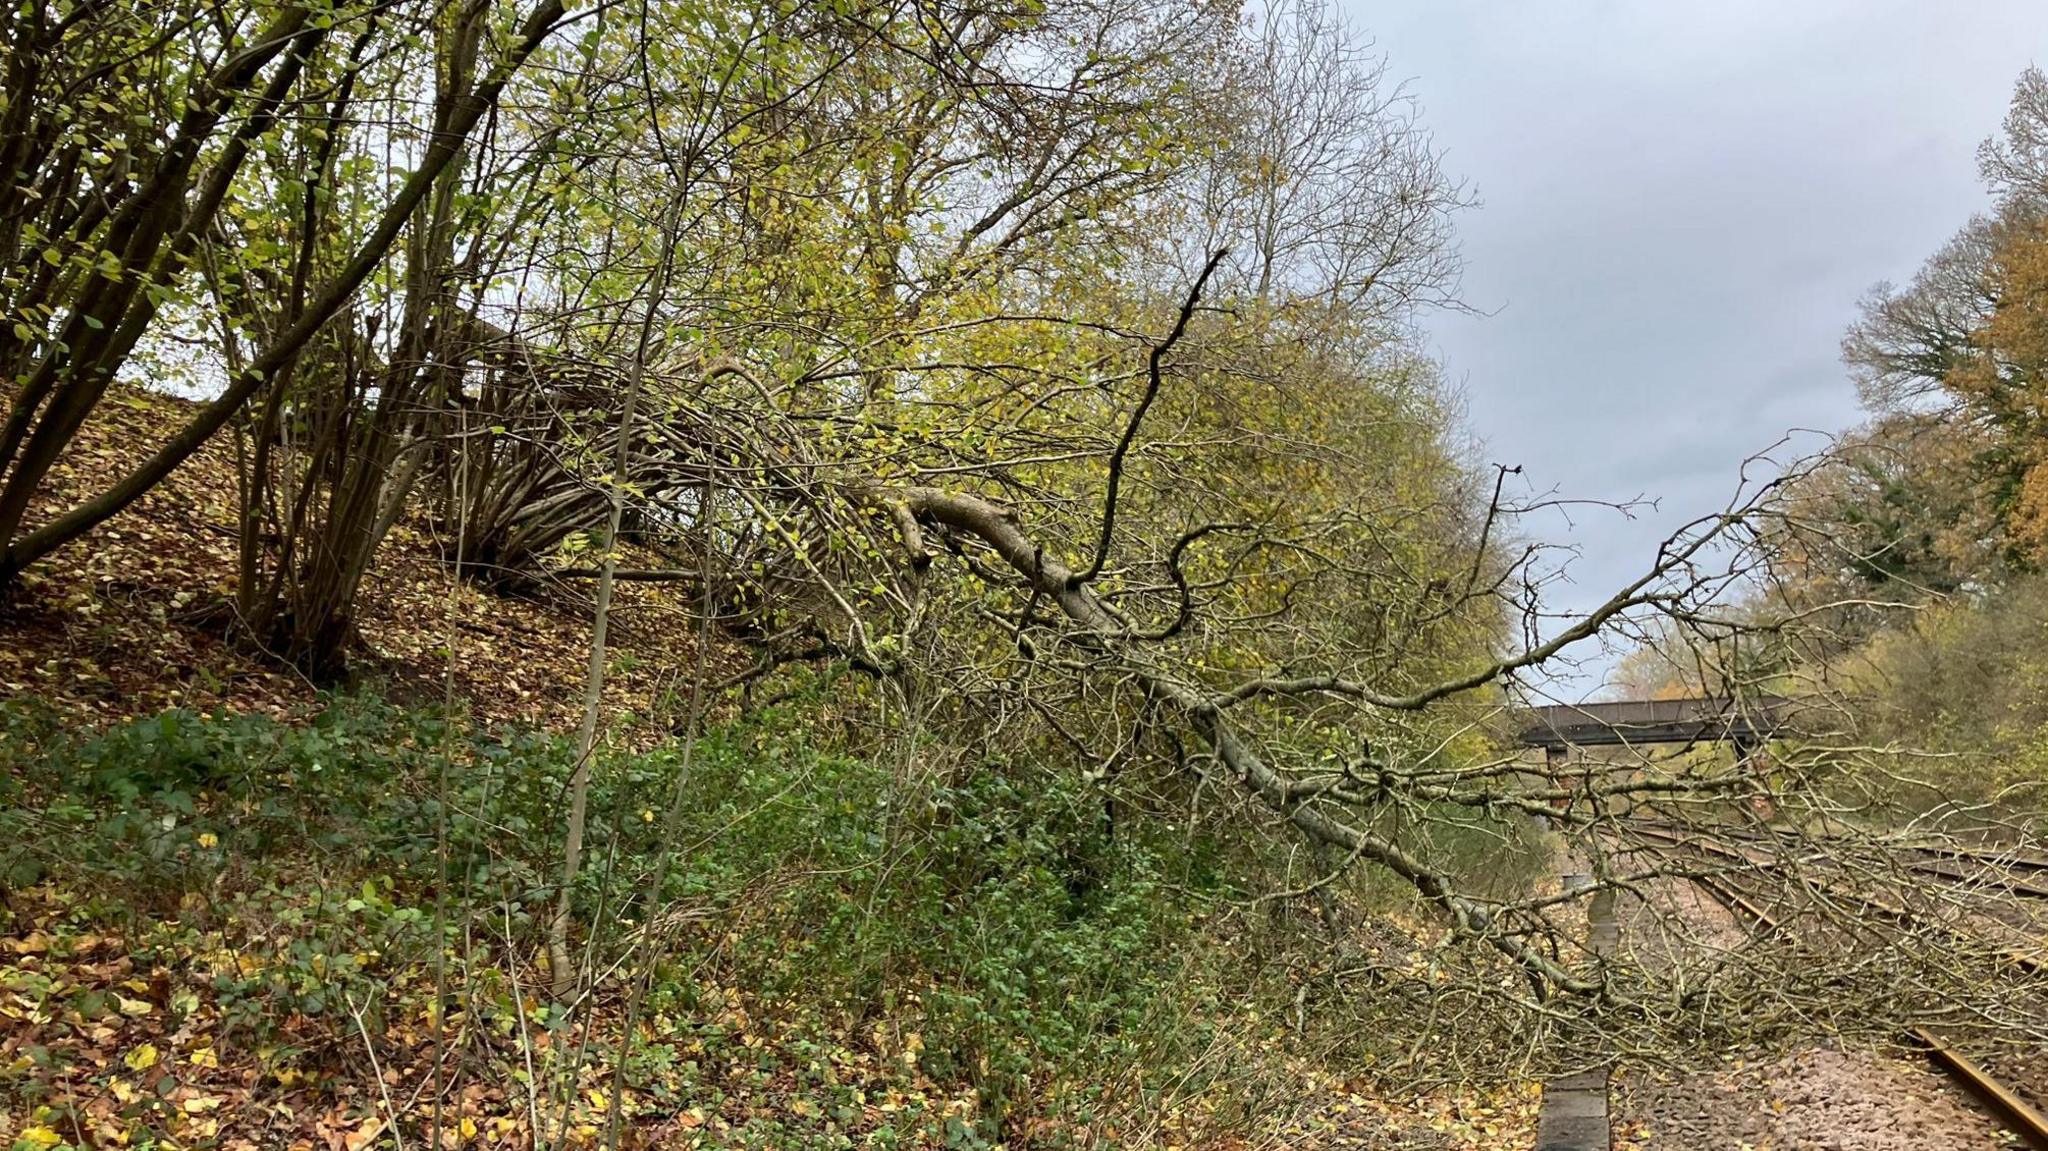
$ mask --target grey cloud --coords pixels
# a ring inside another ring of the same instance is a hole
[[[1472,180],[1484,205],[1461,219],[1467,302],[1491,315],[1440,314],[1426,321],[1429,339],[1467,395],[1471,423],[1490,459],[1526,465],[1533,487],[1584,498],[1660,498],[1662,510],[1633,519],[1580,511],[1571,530],[1558,521],[1529,525],[1582,552],[1557,606],[1587,608],[1643,564],[1671,527],[1725,503],[1745,457],[1772,444],[1790,427],[1844,429],[1860,418],[1836,349],[1859,296],[1878,279],[1901,279],[1984,202],[1975,179],[1974,146],[1997,127],[2016,75],[2048,47],[2048,4],[2013,0],[1959,4],[1884,2],[1532,3],[1434,1],[1354,6],[1349,13],[1374,35],[1395,76],[1409,77],[1453,170]],[[1596,687],[1597,672],[1561,686]]]

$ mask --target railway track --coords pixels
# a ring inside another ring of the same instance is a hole
[[[2048,857],[2013,851],[1973,848],[1935,846],[1918,849],[1929,854],[1999,867],[2009,871],[2035,873],[2048,872]]]
[[[2048,1118],[1977,1063],[1927,1028],[1917,1026],[1906,1029],[1904,1036],[2010,1129],[2038,1151],[2048,1151]],[[1691,877],[1691,881],[1735,915],[1748,921],[1755,932],[1776,932],[1781,926],[1780,920],[1730,882],[1712,877]],[[1718,845],[1687,841],[1684,837],[1659,829],[1631,828],[1650,837],[1680,842],[1708,853],[1746,859],[1746,855]],[[2014,953],[2008,956],[2020,962],[2028,972],[2037,973],[2043,969],[2040,959]],[[1889,916],[1913,917],[1910,912],[1885,907],[1882,903],[1856,895],[1858,902],[1884,910]]]
[[[1897,866],[1916,873],[1930,875],[1961,884],[1992,888],[2028,899],[2048,899],[2048,858],[2019,851],[1936,845],[1915,845],[1898,849],[1927,858],[1901,858],[1894,861]],[[1736,843],[1761,847],[1772,842],[1796,842],[1754,827],[1678,828],[1660,821],[1628,820],[1627,827],[1633,833],[1674,841],[1679,837],[1702,845]],[[1702,838],[1710,832],[1712,840]]]
[[[2048,899],[2048,883],[2015,877],[2009,874],[1987,873],[1973,873],[1942,862],[1926,860],[1908,862],[1905,866],[1916,873],[1932,875],[1963,884],[1990,887],[2025,898]]]
[[[1952,925],[1935,922],[1925,915],[1862,892],[1811,877],[1802,878],[1808,889],[1845,905],[1858,907],[1876,917],[1906,926],[1931,928],[1961,942],[1975,946],[1985,942]],[[1629,823],[1629,833],[1674,847],[1710,855],[1746,870],[1773,871],[1784,866],[1780,861],[1735,848],[1694,833],[1680,833],[1656,824]],[[2048,959],[2039,954],[1995,944],[1988,950],[2007,966],[2028,975],[2048,974]],[[1705,877],[1687,877],[1696,883]],[[2048,898],[2048,888],[2040,893]]]

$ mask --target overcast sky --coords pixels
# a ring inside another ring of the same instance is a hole
[[[1875,281],[1904,279],[1985,200],[1975,179],[1975,145],[1996,130],[2019,71],[2048,57],[2048,0],[1727,0],[1521,3],[1510,0],[1338,0],[1388,58],[1390,76],[1409,80],[1452,170],[1470,180],[1483,205],[1461,217],[1465,300],[1488,315],[1430,317],[1429,338],[1468,400],[1470,421],[1491,461],[1523,465],[1534,488],[1582,498],[1657,498],[1662,509],[1633,520],[1596,510],[1527,524],[1534,533],[1581,549],[1559,603],[1588,608],[1642,567],[1672,526],[1726,503],[1742,460],[1796,427],[1840,431],[1860,418],[1837,348],[1858,299]],[[1595,688],[1597,675],[1558,687]]]

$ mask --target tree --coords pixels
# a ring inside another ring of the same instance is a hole
[[[2027,562],[2048,558],[2048,445],[2048,216],[2011,227],[1992,257],[1988,271],[1998,303],[1972,335],[1968,352],[1944,379],[1947,389],[1991,426],[1998,439],[2003,488],[2000,503],[2010,548]]]
[[[1460,259],[1451,232],[1451,216],[1471,202],[1465,187],[1445,174],[1407,88],[1387,81],[1385,64],[1332,7],[1316,0],[1260,5],[1249,17],[1250,28],[1231,58],[1220,110],[1220,145],[1186,193],[1195,234],[1207,248],[1229,247],[1254,296],[1270,305],[1284,299],[1362,324],[1402,321],[1415,307],[1454,304]]]
[[[2038,314],[2048,278],[2043,212],[2048,200],[2048,78],[2033,68],[2021,75],[2001,134],[1980,147],[1980,173],[1995,202],[1992,213],[1977,217],[1931,258],[1903,290],[1880,284],[1863,302],[1862,315],[1844,340],[1844,353],[1874,424],[1847,444],[1838,492],[1851,500],[1840,513],[1866,542],[1876,526],[1887,543],[1867,575],[1890,573],[1938,590],[1993,571],[1986,563],[2001,553],[2031,564],[2041,558],[2048,535],[2048,473],[2035,473],[2041,458],[2043,379],[2048,377],[2048,338]],[[1940,576],[1914,555],[1930,559],[1939,551],[1951,572]],[[1957,473],[1935,471],[1961,464],[1982,483],[1965,483]],[[1971,533],[2000,541],[1989,550],[1961,537]],[[1980,566],[1956,571],[1957,560]]]
[[[1959,476],[1998,475],[2022,495],[2038,467],[2041,260],[2027,192],[2013,191],[1902,293],[1880,292],[1850,343],[1879,419],[1861,441],[1814,468],[1792,466],[1679,532],[1591,614],[1557,619],[1540,594],[1560,573],[1520,535],[1504,469],[1479,469],[1413,319],[1456,302],[1455,211],[1469,200],[1379,60],[1325,5],[1150,5],[1111,0],[809,4],[767,0],[657,0],[597,7],[573,36],[559,0],[514,17],[484,2],[277,13],[42,8],[12,14],[7,303],[20,318],[0,349],[18,384],[0,440],[0,579],[80,536],[231,425],[242,448],[239,615],[262,646],[323,679],[343,673],[355,600],[387,534],[407,515],[443,539],[449,564],[506,590],[595,577],[595,624],[545,940],[560,1000],[607,966],[571,959],[574,923],[611,926],[588,906],[592,776],[601,771],[610,593],[626,577],[693,583],[700,645],[717,622],[755,658],[733,685],[820,663],[850,744],[894,773],[875,839],[891,850],[955,818],[928,797],[958,772],[1072,769],[1100,798],[1101,839],[1113,842],[1135,809],[1222,829],[1256,876],[1287,875],[1275,902],[1390,878],[1463,948],[1456,991],[1590,1044],[1616,1018],[1697,1035],[1691,975],[1712,992],[1752,973],[1739,965],[1674,975],[1574,957],[1573,899],[1502,882],[1470,864],[1472,840],[1530,844],[1540,814],[1594,864],[1596,890],[1629,892],[1700,867],[1638,852],[1639,815],[1689,824],[1726,845],[1729,820],[1780,809],[1782,850],[1740,868],[1792,899],[1817,872],[1894,862],[1896,845],[1862,823],[1857,733],[1815,729],[1765,757],[1614,760],[1565,778],[1538,774],[1497,736],[1532,675],[1600,637],[1664,639],[1655,686],[1751,697],[1812,671],[1791,635],[1807,619],[1848,627],[1898,585],[1951,595],[1987,578],[1986,555],[2032,531],[2030,504]],[[214,395],[137,469],[71,509],[46,508],[45,479],[121,372],[154,340],[199,347]],[[2037,153],[2029,95],[1986,162],[2000,188],[2020,189]],[[1396,980],[1387,965],[1339,944],[1320,978]],[[1434,1008],[1450,995],[1434,975],[1400,984]],[[1787,963],[1773,987],[1839,976]],[[119,103],[80,95],[110,77],[132,93]],[[682,730],[696,733],[703,666]],[[659,566],[623,568],[627,543]]]
[[[547,148],[501,134],[481,155],[465,148],[471,172],[451,162],[412,215],[384,282],[367,286],[358,302],[319,331],[253,395],[254,409],[235,422],[242,444],[240,571],[235,617],[263,649],[321,681],[340,678],[352,633],[355,596],[384,537],[404,512],[416,480],[436,457],[432,446],[451,438],[469,379],[503,342],[478,316],[480,290],[496,280],[504,230],[527,212]],[[403,92],[416,72],[433,76],[432,89],[416,95],[444,123],[473,84],[489,11],[475,7],[433,25],[430,46],[372,62],[363,56],[374,40],[375,20],[355,39],[350,60],[321,116],[296,119],[265,151],[270,167],[227,203],[220,228],[226,239],[201,264],[231,371],[259,352],[241,344],[274,342],[304,315],[313,283],[351,250],[368,220],[337,191],[338,178],[391,144],[389,137],[351,131],[364,88]],[[571,92],[588,85],[573,70],[564,86]],[[276,204],[296,198],[295,211],[280,214]]]
[[[258,145],[278,129],[286,110],[315,75],[347,72],[345,63],[310,69],[316,54],[338,51],[350,27],[394,41],[433,23],[432,12],[375,8],[337,20],[294,6],[267,18],[249,11],[214,20],[202,9],[85,5],[59,13],[37,2],[9,15],[8,167],[0,188],[9,215],[0,236],[8,326],[0,334],[0,367],[17,385],[0,436],[0,584],[133,502],[230,421],[267,382],[288,371],[308,344],[354,299],[520,68],[558,28],[567,14],[563,0],[539,0],[475,74],[437,101],[412,170],[377,198],[361,240],[307,297],[296,318],[228,376],[218,395],[134,470],[84,501],[31,527],[28,514],[50,471],[170,301],[191,290],[222,211]],[[137,101],[124,106],[86,93],[118,91]]]

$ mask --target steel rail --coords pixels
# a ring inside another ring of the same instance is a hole
[[[1818,892],[1846,902],[1859,905],[1881,917],[1910,928],[1925,927],[1943,933],[1955,942],[1969,946],[1987,948],[1997,959],[2029,976],[2048,974],[2048,958],[2035,951],[2025,951],[1978,936],[1965,929],[1932,920],[1928,916],[1905,907],[1897,906],[1874,896],[1847,888],[1833,882],[1815,881],[1812,885]],[[1752,866],[1778,867],[1775,863],[1748,859]]]
[[[1812,881],[1813,890],[1842,901],[1858,905],[1884,918],[1909,926],[1927,926],[1960,940],[1975,944],[1989,943],[1948,925],[1931,922],[1928,918],[1907,908],[1892,905],[1876,897],[1823,881]],[[1662,841],[1667,844],[1718,856],[1760,870],[1779,870],[1783,865],[1779,861],[1763,859],[1712,841],[1639,824],[1631,824],[1628,830],[1634,834]],[[2030,975],[2048,974],[2048,958],[2002,945],[1991,944],[1993,954],[2006,963]]]
[[[1938,846],[1924,846],[1916,849],[1930,854],[1994,865],[2012,871],[2036,872],[2048,870],[2048,857],[2014,853],[1990,848],[1973,848]]]
[[[1715,900],[1731,911],[1739,911],[1754,920],[1758,926],[1768,931],[1776,931],[1778,924],[1774,917],[1743,893],[1719,879],[1702,876],[1691,876],[1688,880],[1704,890]]]
[[[1932,1060],[1941,1066],[1983,1102],[2038,1151],[2048,1151],[2048,1119],[1992,1077],[1982,1068],[1924,1028],[1914,1026],[1907,1034],[1920,1043]]]
[[[2048,871],[2048,856],[2028,854],[2017,848],[1970,847],[1924,843],[1902,843],[1894,845],[1896,850],[1936,857],[1932,859],[1898,859],[1899,866],[1943,875],[1941,860],[1982,865],[1990,869],[1995,877],[1984,880],[1988,885],[2017,887],[2023,894],[2048,896],[2048,888],[2038,887],[2023,874]],[[1626,823],[1630,828],[1662,833],[1668,838],[1674,830],[1710,833],[1719,840],[1755,844],[1787,836],[1784,832],[1738,824],[1691,825],[1630,817]],[[1950,874],[1951,878],[1977,878]]]
[[[1928,860],[1905,862],[1905,868],[1917,873],[1936,876],[1962,885],[1993,888],[2026,898],[2048,899],[2048,886],[2009,875],[1993,874],[1974,874],[1953,868],[1950,864]]]

